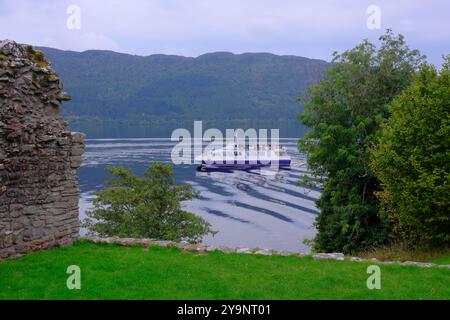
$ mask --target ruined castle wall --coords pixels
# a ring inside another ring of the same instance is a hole
[[[84,151],[84,135],[80,133],[72,133],[67,130],[67,122],[58,114],[63,100],[69,99],[68,95],[62,91],[62,83],[42,54],[31,47],[17,44],[11,41],[1,41],[0,46],[0,259],[17,256],[26,252],[74,243],[79,235],[77,169],[81,163],[81,157]]]

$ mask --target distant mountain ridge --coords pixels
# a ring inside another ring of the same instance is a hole
[[[251,53],[235,54],[227,52],[217,52],[204,54],[195,58],[172,55],[156,54],[148,56],[140,56],[101,50],[91,50],[82,52],[66,51],[44,47],[36,47],[44,52],[62,79],[66,90],[72,97],[72,101],[63,104],[63,114],[73,129],[86,132],[90,138],[107,137],[169,137],[173,130],[180,127],[191,129],[194,120],[203,120],[204,128],[215,127],[220,129],[231,128],[279,128],[282,136],[300,136],[304,130],[296,119],[296,115],[302,107],[295,99],[310,85],[317,82],[322,78],[324,70],[330,64],[325,61],[294,56],[280,56],[268,53]]]

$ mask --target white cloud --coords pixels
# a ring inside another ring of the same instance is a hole
[[[91,49],[98,49],[121,50],[116,41],[99,31],[94,31],[87,28],[82,28],[79,30],[70,30],[67,28],[66,21],[68,17],[66,10],[68,5],[62,2],[49,1],[37,3],[21,0],[14,2],[10,2],[4,7],[4,3],[0,2],[1,7],[9,10],[0,11],[0,38],[7,38],[16,40],[17,42],[28,43],[35,45],[44,46],[81,51]]]
[[[446,0],[421,1],[405,0],[322,1],[282,0],[155,0],[151,1],[137,0],[66,0],[60,1],[0,0],[0,38],[10,38],[23,42],[72,50],[107,49],[138,54],[167,53],[195,56],[207,52],[223,50],[236,52],[263,51],[281,54],[294,54],[329,59],[333,50],[342,50],[352,47],[364,38],[376,39],[385,28],[389,27],[404,35],[412,47],[417,47],[431,57],[434,63],[442,53],[450,52],[450,25],[447,15],[450,5]],[[366,29],[366,9],[371,3],[381,7],[381,31]],[[70,30],[66,29],[67,7],[72,4],[78,5],[81,9],[82,24],[80,30]]]

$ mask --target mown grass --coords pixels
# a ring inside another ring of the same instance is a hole
[[[244,254],[226,254],[215,252],[205,254],[185,253],[175,248],[152,247],[148,249],[140,247],[122,247],[114,245],[97,244],[81,241],[70,247],[52,249],[27,255],[18,259],[0,262],[0,299],[450,299],[450,270],[442,268],[420,268],[412,266],[381,265],[381,290],[368,290],[366,284],[368,263],[344,261],[317,261],[309,257],[248,255]],[[78,265],[81,269],[81,290],[69,290],[66,286],[67,277],[66,270],[69,265]]]

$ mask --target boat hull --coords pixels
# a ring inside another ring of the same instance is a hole
[[[259,167],[272,166],[289,167],[291,163],[291,159],[279,159],[281,160],[261,161],[251,161],[249,160],[241,161],[236,160],[232,161],[219,161],[207,162],[203,160],[200,166],[208,168],[208,167],[215,168],[240,168]]]

